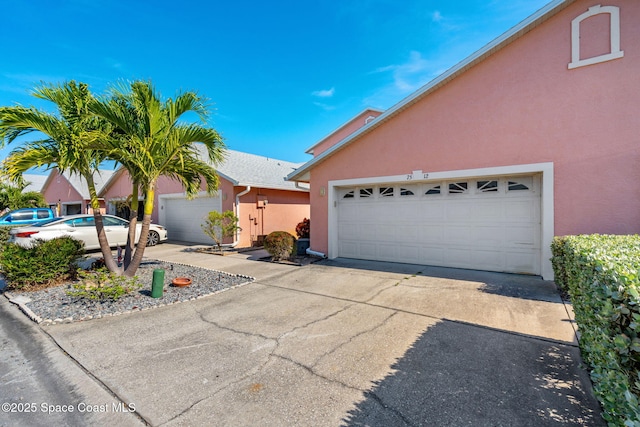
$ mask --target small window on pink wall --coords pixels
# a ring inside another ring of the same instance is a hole
[[[595,64],[620,58],[624,56],[624,52],[620,48],[620,12],[618,7],[595,5],[574,19],[571,24],[571,62],[568,66],[569,69]]]

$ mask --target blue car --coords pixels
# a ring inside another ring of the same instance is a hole
[[[0,226],[9,226],[28,225],[50,220],[55,217],[54,213],[51,209],[45,208],[23,208],[6,213],[0,217]]]

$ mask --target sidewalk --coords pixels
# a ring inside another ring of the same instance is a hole
[[[204,245],[190,245],[183,242],[170,242],[147,248],[144,254],[146,258],[155,259],[171,262],[186,264],[204,268],[223,271],[228,273],[245,275],[253,277],[258,280],[285,273],[299,267],[259,260],[270,256],[265,249],[252,250],[223,256],[197,252],[197,248],[204,248]]]

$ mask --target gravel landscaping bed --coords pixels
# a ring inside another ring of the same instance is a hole
[[[147,260],[142,263],[136,274],[143,287],[115,301],[108,300],[98,301],[69,296],[66,292],[73,288],[68,284],[33,292],[6,292],[11,300],[19,304],[29,317],[38,323],[51,324],[87,320],[153,308],[196,299],[251,282],[255,279],[248,276],[234,275],[223,272],[185,265],[152,260]],[[165,269],[163,297],[159,298],[151,298],[151,288],[154,269]],[[185,287],[176,287],[170,284],[175,277],[187,277],[192,279],[192,285]]]

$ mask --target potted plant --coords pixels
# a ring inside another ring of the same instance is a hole
[[[297,251],[297,255],[302,256],[306,255],[306,251],[310,246],[310,219],[304,218],[303,221],[298,224],[296,228],[296,233],[299,239],[296,241]]]

